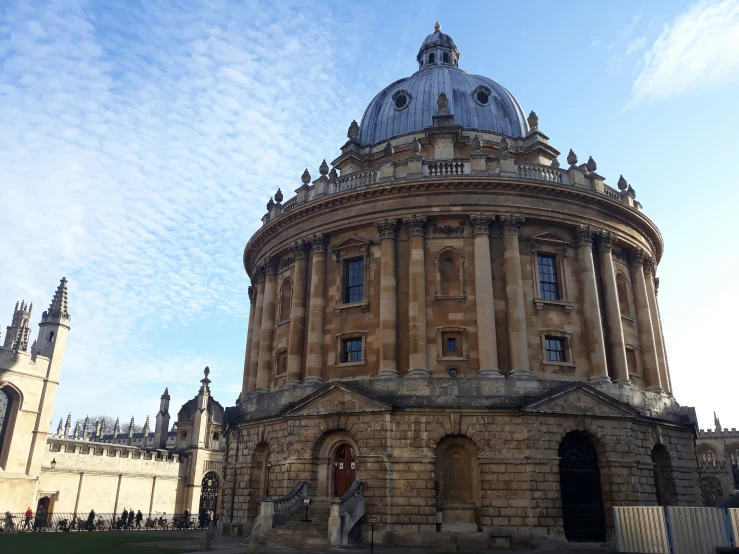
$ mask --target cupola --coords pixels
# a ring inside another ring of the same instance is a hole
[[[424,67],[443,65],[458,67],[458,62],[460,54],[454,42],[450,36],[441,32],[441,26],[437,20],[434,28],[434,32],[426,37],[421,46],[417,56],[417,60],[419,64],[419,70],[426,68]]]

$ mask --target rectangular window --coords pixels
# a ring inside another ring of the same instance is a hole
[[[363,293],[364,267],[364,258],[345,261],[345,286],[344,303],[362,302],[364,298]]]
[[[447,351],[451,353],[456,352],[456,339],[454,338],[448,338],[447,341]]]
[[[277,362],[276,367],[275,376],[279,376],[287,374],[287,351],[284,351],[277,354]]]
[[[556,257],[551,255],[538,254],[538,261],[539,279],[541,299],[559,300],[559,292],[557,274]]]
[[[362,361],[362,338],[352,338],[350,339],[346,339],[342,341],[341,363]]]
[[[560,362],[566,362],[565,349],[565,339],[556,337],[545,337],[546,349],[546,357],[547,361]]]

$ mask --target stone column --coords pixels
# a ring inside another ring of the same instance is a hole
[[[256,295],[254,321],[250,328],[250,333],[252,336],[252,342],[249,355],[249,371],[247,388],[247,392],[253,392],[256,388],[261,335],[265,280],[264,264],[260,263],[255,269],[256,291]]]
[[[289,248],[295,259],[293,270],[293,282],[292,303],[290,317],[286,386],[299,384],[303,376],[303,361],[306,306],[306,241],[301,239],[290,244]]]
[[[266,276],[261,327],[261,336],[259,346],[259,352],[256,389],[257,392],[265,392],[269,390],[273,372],[273,344],[275,329],[277,268],[279,260],[269,255],[264,262]]]
[[[597,289],[595,268],[592,249],[593,239],[593,231],[589,226],[581,225],[577,227],[579,279],[582,287],[582,304],[584,324],[589,343],[590,381],[609,381],[604,335]]]
[[[431,375],[428,368],[427,351],[426,291],[425,283],[426,279],[425,265],[424,236],[425,225],[427,220],[426,216],[414,216],[410,218],[404,218],[403,222],[408,229],[409,239],[409,366],[408,377],[425,377]]]
[[[631,272],[637,323],[642,362],[644,370],[645,384],[648,391],[663,392],[660,379],[658,359],[648,297],[647,287],[645,278],[644,261],[647,256],[641,247],[630,252]]]
[[[654,273],[656,262],[652,256],[644,260],[644,270],[649,308],[655,342],[659,370],[660,382],[662,387],[666,392],[671,394],[671,388],[668,373],[666,357],[661,326],[661,321],[657,304]]]
[[[602,274],[603,294],[605,301],[606,323],[608,346],[613,367],[614,383],[630,384],[621,316],[616,280],[612,256],[612,250],[613,240],[617,237],[608,231],[601,230],[598,235],[599,241],[599,256]]]
[[[666,391],[672,396],[671,378],[665,338],[663,329],[661,325],[661,314],[658,299],[658,291],[660,283],[660,278],[655,276],[653,280],[653,285],[655,304],[655,311],[659,335],[658,344],[661,345],[661,358],[664,362],[666,380],[662,384]]]
[[[474,239],[475,294],[479,361],[478,375],[482,378],[502,378],[498,365],[496,328],[495,328],[494,305],[490,249],[489,228],[494,219],[493,215],[482,213],[469,215],[472,224]]]
[[[241,397],[242,399],[248,393],[249,370],[250,372],[252,346],[254,331],[254,323],[256,308],[256,301],[257,287],[253,285],[248,287],[248,294],[250,301],[250,307],[246,347],[244,364]]]
[[[504,256],[504,265],[507,317],[511,358],[511,367],[510,378],[531,378],[525,313],[518,233],[520,227],[525,221],[525,217],[521,215],[500,215],[500,222],[503,228]]]
[[[385,219],[375,223],[381,238],[381,266],[380,289],[380,334],[381,338],[380,353],[380,367],[377,377],[384,378],[398,377],[397,364],[397,307],[396,272],[396,237],[397,219]]]
[[[323,233],[314,234],[311,240],[312,264],[310,290],[310,299],[307,342],[308,341],[304,384],[320,383],[324,380],[322,375],[324,362],[323,357],[324,331],[326,272],[326,254],[328,239]]]

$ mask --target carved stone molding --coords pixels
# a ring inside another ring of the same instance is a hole
[[[431,229],[434,234],[449,236],[460,234],[464,235],[465,222],[461,220],[457,226],[447,225],[441,225],[434,223]]]
[[[580,224],[582,225],[578,225],[575,231],[577,246],[592,246],[594,237],[595,231],[591,226]]]
[[[252,285],[248,287],[248,296],[250,300],[250,302],[254,302],[256,298],[256,289],[258,288]]]
[[[599,250],[602,251],[612,252],[613,248],[613,243],[616,237],[615,234],[605,230],[600,230],[598,233],[598,242]]]
[[[268,255],[263,259],[266,275],[276,275],[280,264],[280,260],[276,256]]]
[[[490,214],[480,212],[482,213],[474,213],[468,214],[472,225],[474,235],[479,234],[489,234],[489,228],[491,224],[494,220],[495,216]]]
[[[295,260],[295,256],[287,256],[289,257],[282,258],[280,259],[279,264],[279,270],[282,270],[288,268],[292,265]]]
[[[630,251],[629,255],[630,263],[636,267],[640,267],[644,265],[645,261],[646,254],[642,248],[638,247]]]
[[[261,282],[264,283],[266,275],[264,261],[261,261],[256,265],[254,273],[254,278],[257,283]]]
[[[409,236],[413,235],[417,235],[424,236],[425,227],[427,220],[427,216],[418,216],[414,215],[409,218],[403,218],[402,220],[403,224],[407,227]]]
[[[518,235],[519,230],[525,221],[525,217],[523,215],[511,214],[504,215],[500,215],[499,220],[503,229],[503,235],[513,234]]]
[[[393,219],[384,218],[383,220],[375,222],[374,223],[380,235],[381,239],[396,239],[397,233],[397,219],[393,218]]]
[[[291,243],[290,243],[288,248],[293,255],[295,259],[303,259],[307,256],[308,244],[305,239],[299,239]]]
[[[645,253],[643,265],[643,270],[645,274],[652,275],[654,274],[655,267],[656,265],[654,257],[653,257]]]
[[[328,242],[328,237],[323,233],[315,233],[310,240],[310,246],[312,254],[319,253],[326,253]]]

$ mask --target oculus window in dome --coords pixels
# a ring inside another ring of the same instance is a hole
[[[394,82],[378,93],[366,109],[361,121],[358,139],[363,146],[377,145],[392,138],[421,131],[433,124],[432,117],[437,108],[436,100],[443,92],[449,100],[449,113],[454,115],[454,122],[464,128],[519,138],[525,137],[529,130],[524,111],[514,96],[504,87],[487,77],[469,74],[458,67],[460,53],[451,37],[441,32],[441,27],[437,22],[434,32],[425,38],[417,55],[418,71],[409,77]]]

